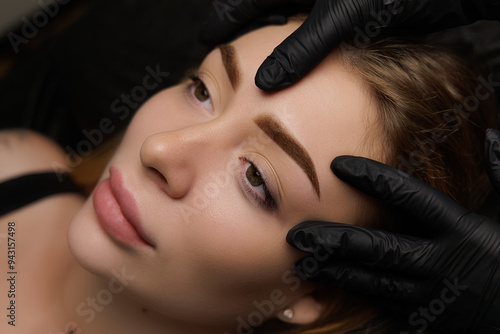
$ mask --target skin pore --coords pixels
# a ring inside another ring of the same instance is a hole
[[[275,46],[299,26],[296,22],[283,26],[266,27],[245,35],[225,47],[233,56],[217,48],[207,56],[194,78],[157,94],[144,104],[134,117],[120,146],[102,176],[101,181],[110,177],[120,179],[125,193],[136,208],[142,231],[149,243],[127,243],[106,231],[96,212],[92,194],[69,225],[68,235],[69,247],[76,260],[62,285],[67,321],[78,323],[83,333],[113,332],[118,333],[231,333],[236,331],[238,317],[245,319],[256,310],[255,302],[269,300],[273,291],[282,291],[270,318],[277,316],[278,312],[290,307],[295,311],[294,323],[306,323],[316,320],[322,307],[310,296],[316,286],[298,280],[291,271],[294,262],[303,256],[286,243],[285,236],[290,228],[304,220],[327,220],[360,225],[370,205],[365,197],[335,178],[329,168],[332,157],[348,154],[380,159],[381,145],[373,136],[372,126],[377,123],[376,112],[367,89],[356,76],[345,69],[339,54],[333,54],[300,83],[278,93],[266,94],[254,85],[254,76],[258,67]],[[112,301],[92,313],[81,304],[106,289],[112,292]],[[120,291],[118,281],[127,287]]]

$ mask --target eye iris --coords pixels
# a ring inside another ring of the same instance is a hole
[[[201,83],[199,83],[196,87],[194,93],[195,95],[198,100],[203,102],[209,99],[209,96],[208,91],[207,91],[205,86]]]
[[[250,165],[246,171],[246,175],[248,180],[252,186],[259,186],[263,184],[263,182],[262,177],[261,177],[259,172],[255,166],[251,165]]]

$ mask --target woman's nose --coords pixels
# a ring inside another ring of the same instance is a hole
[[[224,153],[229,151],[224,149],[224,144],[227,140],[207,125],[199,125],[193,127],[172,131],[158,133],[150,136],[146,139],[141,147],[140,154],[141,163],[145,168],[149,169],[149,173],[166,193],[173,198],[181,198],[187,195],[195,182],[201,175],[201,171],[215,169],[217,164],[224,159]]]

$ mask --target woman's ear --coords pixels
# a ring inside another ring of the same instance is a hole
[[[287,308],[282,310],[277,314],[277,318],[284,322],[292,324],[301,325],[311,324],[317,320],[321,315],[324,308],[322,304],[311,294],[307,294],[288,306]]]

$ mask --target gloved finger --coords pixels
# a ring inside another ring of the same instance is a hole
[[[199,36],[199,40],[204,44],[212,46],[225,42],[233,38],[235,34],[266,11],[272,8],[288,5],[295,1],[285,0],[229,0],[223,1],[217,0],[213,2],[213,12],[202,26]]]
[[[454,231],[459,229],[457,222],[468,210],[450,198],[428,184],[401,171],[376,161],[367,158],[348,156],[339,156],[332,161],[331,169],[339,178],[361,191],[384,202],[404,211],[413,218],[417,218],[420,224],[425,224],[425,228],[435,232]]]
[[[428,240],[420,239],[408,236],[399,235],[375,229],[364,228],[359,226],[324,222],[304,222],[292,228],[288,233],[286,239],[289,244],[301,251],[313,254],[312,258],[321,266],[327,262],[336,261],[340,259],[352,261],[375,268],[391,270],[395,272],[402,272],[407,275],[423,277],[432,275],[437,269],[430,265],[432,258],[440,258],[439,249]]]
[[[386,271],[382,271],[355,263],[340,262],[331,263],[327,266],[314,266],[308,258],[304,258],[296,263],[294,267],[295,272],[300,278],[332,287],[340,288],[345,290],[388,299],[393,301],[418,302],[427,293],[418,290],[419,286],[415,279],[402,276]]]
[[[487,173],[492,184],[496,191],[500,194],[500,131],[493,129],[489,129],[486,131],[485,144],[485,165]]]
[[[307,18],[299,28],[281,43],[263,63],[258,70],[255,80],[257,87],[269,92],[279,90],[289,86],[300,80],[318,64],[340,43],[342,39],[353,34],[353,27],[362,24],[363,15],[351,16],[351,13],[358,13],[355,1],[342,1],[318,0]],[[368,12],[365,8],[362,12]]]

